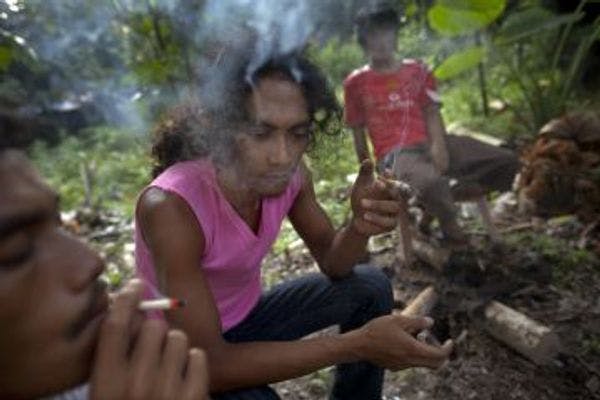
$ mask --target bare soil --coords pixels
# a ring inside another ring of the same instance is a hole
[[[448,400],[476,399],[480,400],[521,399],[525,400],[600,399],[600,264],[597,257],[583,257],[582,261],[558,266],[551,250],[540,251],[529,243],[510,236],[502,246],[493,245],[481,236],[473,235],[473,247],[453,255],[443,275],[423,263],[409,268],[399,266],[395,256],[395,244],[399,239],[395,233],[378,238],[372,261],[386,270],[392,279],[399,309],[426,286],[433,284],[442,296],[432,314],[436,321],[433,332],[441,342],[449,337],[457,341],[455,351],[447,365],[435,371],[419,368],[396,372],[386,371],[384,399],[393,400],[443,399]],[[548,366],[538,366],[488,335],[482,327],[482,307],[493,298],[554,329],[560,338],[562,346],[561,354]],[[329,372],[322,372],[274,385],[283,399],[326,399],[331,380]],[[554,226],[550,224],[532,224],[527,237],[548,237],[565,244],[566,248],[576,252],[585,225],[568,218]],[[282,275],[296,275],[316,268],[305,250],[272,259],[270,267],[277,266],[285,271]],[[568,254],[556,254],[556,258],[573,257]],[[597,243],[592,240],[591,247],[596,250]],[[511,221],[512,226],[523,221]]]

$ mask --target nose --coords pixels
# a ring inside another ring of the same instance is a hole
[[[63,270],[56,272],[64,274],[69,288],[75,291],[79,291],[87,289],[98,277],[105,269],[104,263],[98,254],[81,241],[64,231],[59,231],[57,235],[60,242],[56,249],[56,257],[55,265],[60,266]]]
[[[292,152],[290,140],[288,138],[286,132],[279,132],[275,134],[270,142],[269,154],[268,155],[270,164],[274,166],[284,166],[289,165],[292,161]]]

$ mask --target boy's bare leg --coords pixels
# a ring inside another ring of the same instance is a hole
[[[493,222],[486,197],[482,196],[478,198],[477,203],[481,216],[484,227],[492,242],[495,243],[501,243],[502,239],[500,234]]]
[[[452,246],[459,246],[467,244],[466,236],[456,221],[456,213],[452,195],[447,178],[441,176],[425,154],[416,152],[407,152],[401,151],[395,155],[393,170],[395,176],[400,180],[407,182],[416,191],[419,201],[424,205],[425,211],[438,218],[440,226],[446,237],[448,244]]]

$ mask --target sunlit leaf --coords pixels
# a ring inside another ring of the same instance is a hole
[[[482,62],[485,56],[485,48],[481,46],[474,46],[462,50],[451,55],[445,60],[435,69],[434,73],[437,79],[442,80],[447,80],[475,67],[481,62]]]
[[[506,4],[506,0],[491,0],[487,1],[479,0],[437,0],[432,8],[430,8],[427,15],[430,26],[439,33],[446,36],[456,36],[471,33],[486,27],[494,21],[501,15],[505,8]]]

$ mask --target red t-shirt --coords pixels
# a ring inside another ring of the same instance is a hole
[[[372,142],[377,159],[381,159],[391,150],[415,145],[423,143],[427,140],[427,132],[423,110],[425,106],[432,102],[438,102],[435,79],[425,64],[419,61],[411,60],[404,60],[401,66],[395,72],[385,73],[376,72],[368,66],[353,71],[344,81],[345,112],[345,122],[351,127],[366,127]]]

